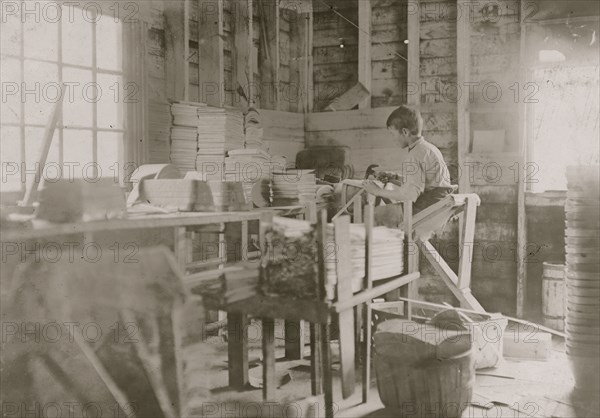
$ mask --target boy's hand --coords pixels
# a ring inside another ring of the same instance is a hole
[[[375,181],[371,180],[364,180],[363,183],[363,187],[367,192],[376,196],[379,196],[380,192],[383,190]]]
[[[389,172],[380,172],[376,173],[376,179],[384,183],[388,183],[392,181],[399,181],[399,176],[397,173]]]

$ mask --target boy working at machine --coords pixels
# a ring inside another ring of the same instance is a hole
[[[403,218],[401,204],[393,203],[409,200],[414,203],[413,212],[417,213],[421,210],[440,200],[453,191],[447,166],[439,149],[425,140],[422,136],[423,121],[419,111],[407,106],[401,106],[392,112],[387,121],[387,127],[401,149],[408,148],[408,156],[402,164],[402,185],[384,189],[372,180],[364,180],[363,185],[364,189],[369,193],[390,202],[384,206],[380,206],[375,209],[375,224],[395,228],[400,226]],[[389,173],[380,173],[380,178],[390,178]]]

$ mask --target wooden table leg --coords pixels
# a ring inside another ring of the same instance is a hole
[[[321,354],[321,334],[319,325],[311,323],[310,326],[310,339],[311,361],[310,365],[311,369],[311,392],[314,397],[322,393]]]
[[[235,312],[231,312],[227,314],[228,327],[227,328],[228,343],[229,381],[230,386],[237,389],[242,389],[248,384],[248,352],[246,331],[247,319],[247,315]]]
[[[263,361],[263,400],[267,401],[271,401],[275,400],[276,385],[275,378],[275,349],[274,326],[274,320],[270,318],[262,318],[262,339]]]
[[[355,341],[355,363],[357,367],[361,364],[362,358],[362,347],[361,340],[362,326],[363,326],[362,322],[363,318],[362,305],[358,305],[354,307],[354,313],[355,333],[354,337]]]
[[[364,305],[362,313],[363,315],[363,327],[362,356],[362,381],[363,385],[362,396],[362,402],[367,404],[370,385],[370,374],[371,342],[371,309],[370,301]]]
[[[325,418],[333,418],[333,399],[332,380],[331,359],[330,336],[329,324],[321,324],[321,351],[323,375],[323,386],[325,402]]]
[[[303,321],[295,321],[285,320],[285,357],[289,360],[298,360],[304,358],[303,354],[305,342],[304,335],[304,325]]]

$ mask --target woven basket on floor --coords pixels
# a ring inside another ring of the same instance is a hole
[[[374,354],[374,362],[378,391],[383,404],[388,408],[398,410],[401,416],[441,416],[451,418],[461,416],[463,411],[471,401],[475,377],[475,357],[472,349],[457,356],[445,359],[431,360],[415,364],[408,364],[400,357],[385,356]]]

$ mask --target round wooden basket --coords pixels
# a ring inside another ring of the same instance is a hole
[[[472,349],[459,355],[445,359],[430,360],[413,364],[407,364],[403,358],[379,355],[374,352],[374,364],[378,390],[382,403],[388,408],[396,410],[403,416],[411,415],[422,416],[433,411],[437,411],[436,415],[450,418],[461,417],[463,411],[471,401],[475,377],[475,356]]]

